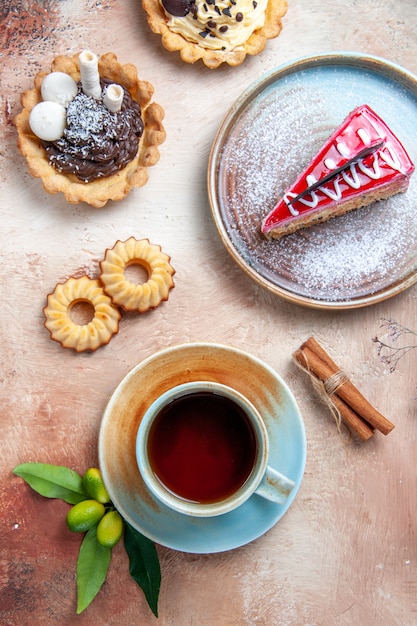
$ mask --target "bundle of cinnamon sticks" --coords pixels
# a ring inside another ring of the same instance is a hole
[[[361,439],[365,441],[372,437],[376,429],[386,435],[394,428],[394,424],[384,417],[370,404],[330,357],[324,349],[314,338],[310,337],[293,355],[294,360],[312,377],[319,381],[327,402],[334,408],[347,427]]]

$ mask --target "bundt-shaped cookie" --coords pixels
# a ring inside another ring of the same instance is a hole
[[[71,277],[66,282],[57,284],[54,291],[47,298],[47,304],[43,310],[45,318],[44,324],[50,333],[52,339],[60,343],[63,347],[72,349],[77,352],[94,351],[101,346],[109,343],[112,336],[118,332],[121,312],[112,302],[110,297],[106,295],[100,282],[85,276],[78,278]],[[95,310],[92,319],[86,323],[80,324],[74,322],[71,316],[71,310],[77,303],[87,303]]]
[[[145,312],[156,307],[163,301],[168,299],[170,289],[174,287],[173,277],[175,270],[170,264],[170,257],[163,253],[159,245],[150,244],[148,239],[137,240],[133,236],[125,241],[117,241],[114,247],[106,250],[104,259],[100,264],[101,272],[100,277],[105,291],[115,304],[127,311]],[[136,284],[128,280],[125,275],[125,268],[134,264],[144,267],[149,279],[143,283]]]

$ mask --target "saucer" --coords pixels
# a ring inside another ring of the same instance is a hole
[[[306,458],[306,440],[303,420],[295,399],[287,385],[272,368],[257,358],[233,347],[210,343],[190,343],[167,348],[147,358],[132,369],[120,383],[109,400],[102,419],[99,436],[99,462],[102,475],[112,501],[126,521],[138,531],[160,545],[184,552],[204,554],[220,552],[237,548],[258,538],[276,524],[291,506],[302,481]],[[197,380],[215,381],[229,386],[242,393],[257,408],[264,420],[270,440],[270,465],[294,481],[295,486],[284,504],[273,503],[255,494],[234,511],[211,518],[195,518],[175,512],[157,500],[148,490],[140,474],[136,460],[135,441],[140,422],[146,410],[158,396],[176,385]]]

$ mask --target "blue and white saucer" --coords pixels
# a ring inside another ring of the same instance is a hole
[[[104,481],[114,504],[125,519],[138,531],[158,544],[177,550],[192,553],[214,553],[233,549],[255,540],[276,524],[291,506],[302,481],[306,458],[306,440],[303,420],[293,395],[286,384],[273,369],[259,359],[233,347],[210,343],[190,343],[172,347],[152,355],[132,369],[116,388],[104,412],[99,434],[99,461]],[[270,464],[295,482],[295,486],[285,504],[272,503],[255,494],[233,512],[211,518],[195,518],[174,512],[154,498],[145,485],[137,466],[135,448],[137,430],[144,412],[159,395],[173,386],[196,380],[211,380],[225,384],[243,393],[255,406],[263,417],[270,439]]]

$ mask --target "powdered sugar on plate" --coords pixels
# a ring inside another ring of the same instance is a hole
[[[315,66],[283,76],[278,72],[258,91],[250,92],[218,138],[218,154],[212,157],[216,159],[215,204],[213,211],[217,224],[230,242],[230,250],[235,258],[274,289],[283,290],[297,297],[310,299],[314,302],[347,303],[382,292],[403,281],[417,271],[417,213],[415,209],[417,194],[417,174],[412,177],[408,191],[316,226],[305,229],[276,241],[267,241],[259,230],[262,220],[297,177],[331,133],[357,105],[368,103],[391,127],[416,163],[417,149],[413,128],[417,126],[417,95],[408,90],[396,81],[391,70],[386,75],[372,72],[363,65],[337,63]]]

